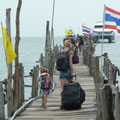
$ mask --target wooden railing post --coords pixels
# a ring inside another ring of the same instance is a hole
[[[39,66],[37,64],[37,66],[33,68],[33,73],[32,86],[32,98],[37,96],[38,95],[37,92],[37,82],[39,71]]]
[[[117,82],[116,78],[118,69],[117,68],[114,64],[113,66],[112,69],[113,67],[112,72],[112,77],[113,75],[112,79],[113,77],[112,84],[114,84],[114,86]]]
[[[15,62],[15,66],[14,81],[14,97],[13,95],[14,103],[14,111],[16,111],[18,109],[19,105],[19,97],[18,99],[19,95],[19,75],[18,77],[19,71],[18,73],[19,65],[19,50],[20,36],[20,21],[19,16],[20,18],[20,13],[22,2],[22,0],[18,0],[18,4],[16,14],[16,30],[15,45],[15,51],[16,55]]]
[[[94,76],[93,75],[93,64],[94,56],[93,58],[94,50],[94,46],[93,41],[94,40],[90,39],[89,50],[89,67],[90,75]]]
[[[115,120],[120,120],[120,93],[117,89],[115,96]]]
[[[110,85],[111,84],[106,84],[102,87],[104,88],[100,88],[100,98],[102,113],[102,120],[114,120],[112,106],[112,91]]]
[[[101,83],[100,77],[99,66],[99,57],[97,55],[94,59],[94,79],[95,83]]]
[[[107,53],[104,53],[104,61],[103,70],[105,74],[106,72],[107,67],[106,64],[107,66],[107,62],[108,54]]]
[[[45,60],[45,65],[43,66],[49,67],[49,65],[48,61],[51,48],[50,36],[49,25],[49,21],[47,21],[46,28],[46,35],[45,48],[45,57],[44,62]]]
[[[49,70],[50,78],[53,79],[53,73],[55,60],[54,51],[51,51],[50,57],[48,62],[49,64]]]
[[[113,82],[112,83],[113,79],[112,69],[113,67],[111,66],[113,66],[111,62],[109,62],[109,67],[108,76],[107,76],[110,83],[112,84]]]
[[[54,48],[54,53],[55,59],[57,59],[59,50],[58,46],[57,44]]]
[[[3,91],[2,82],[0,80],[0,120],[4,120],[5,118],[4,103],[4,98]]]
[[[23,68],[22,63],[19,63],[19,106],[21,106],[24,101],[24,66]]]
[[[94,78],[96,93],[97,107],[97,118],[98,120],[102,120],[102,113],[100,101],[100,88],[101,88],[103,84],[101,82],[99,68],[99,58],[97,55],[94,59]]]
[[[8,72],[7,87],[7,107],[8,117],[11,117],[13,113],[13,98],[12,85],[11,87],[12,83],[12,62],[10,65],[8,62]],[[11,9],[9,8],[7,9],[6,10],[6,24],[7,32],[10,38],[11,41],[11,28],[10,19],[11,21],[10,17],[10,13]]]
[[[44,66],[44,60],[43,53],[41,53],[40,60],[40,67]]]

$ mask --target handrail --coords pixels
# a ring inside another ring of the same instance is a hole
[[[29,104],[37,99],[39,99],[43,96],[40,95],[38,96],[37,96],[33,98],[32,98],[23,105],[18,109],[14,112],[13,116],[8,119],[10,120],[14,120],[14,119],[16,116],[17,115],[21,112],[19,111],[21,111]],[[55,80],[53,80],[53,85],[50,91],[51,94],[54,90],[56,85],[56,84]]]

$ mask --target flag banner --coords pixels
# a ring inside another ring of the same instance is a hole
[[[13,62],[12,61],[16,58],[16,55],[13,49],[13,47],[9,37],[7,33],[7,31],[2,25],[2,29],[3,39],[4,49],[6,53],[7,61],[9,64]]]
[[[117,30],[118,33],[120,33],[120,12],[119,12],[108,7],[105,7],[105,23],[104,28],[110,29],[114,29]]]
[[[90,34],[94,34],[94,35],[98,33],[96,32],[98,31],[92,30]]]
[[[90,32],[91,34],[91,29],[85,26],[82,26],[83,35],[85,35],[89,36]]]
[[[72,35],[72,32],[66,29],[65,30],[65,34],[68,35]]]

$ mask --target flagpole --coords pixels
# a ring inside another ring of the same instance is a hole
[[[102,41],[101,54],[101,73],[103,71],[102,67],[103,57],[102,59],[103,51],[103,44],[104,36],[104,32],[105,20],[105,5],[104,5],[103,18],[103,28],[102,37]]]
[[[53,36],[54,38],[54,33],[52,32],[54,32],[53,28],[54,18],[54,14],[55,4],[55,0],[53,0],[53,5],[52,18],[51,31],[51,41],[50,39],[51,47],[52,49],[52,41],[53,43],[53,50],[54,48],[54,40]]]

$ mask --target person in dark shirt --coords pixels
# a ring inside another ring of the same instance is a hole
[[[84,43],[83,42],[83,38],[80,36],[78,36],[78,42],[79,54],[81,53],[82,47]]]

